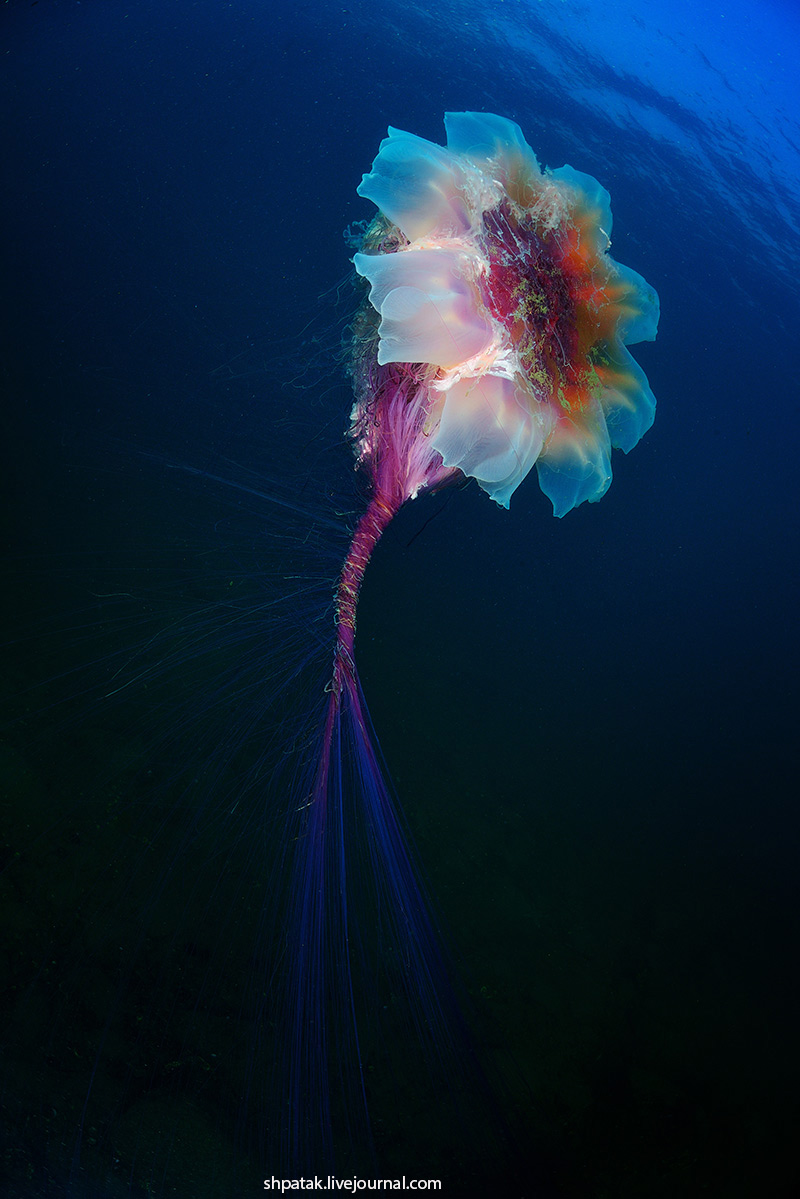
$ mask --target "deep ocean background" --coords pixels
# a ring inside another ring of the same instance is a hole
[[[614,256],[657,287],[663,309],[658,341],[634,349],[660,403],[654,428],[628,459],[618,455],[608,496],[556,522],[532,474],[504,513],[474,487],[410,505],[390,527],[366,575],[357,639],[363,685],[390,771],[477,1014],[482,1054],[514,1070],[509,1102],[530,1152],[532,1182],[512,1193],[619,1199],[679,1195],[784,1196],[800,1186],[796,1149],[798,852],[798,256],[800,252],[800,18],[792,3],[664,0],[394,3],[41,0],[6,4],[0,13],[3,187],[4,661],[2,960],[4,1066],[0,1191],[9,1197],[256,1194],[273,1167],[266,1152],[233,1178],[228,1158],[253,1021],[240,994],[259,920],[258,821],[271,828],[263,794],[238,794],[237,712],[201,702],[245,646],[215,614],[255,570],[293,587],[282,545],[304,519],[274,501],[291,496],[314,518],[324,584],[345,544],[324,515],[359,505],[343,434],[351,398],[336,352],[347,309],[348,225],[372,214],[354,190],[390,124],[442,142],[444,110],[487,110],[517,120],[542,163],[593,173],[612,193]],[[446,1194],[473,1194],[471,1176],[429,1096],[399,1089],[397,1107],[379,1093],[381,1168],[410,1177],[447,1177]],[[271,608],[249,667],[280,678],[296,644]],[[140,646],[170,647],[158,685],[137,685]],[[202,827],[186,835],[195,800],[177,759],[197,753]],[[201,623],[209,632],[203,657],[181,650]],[[205,1049],[182,1024],[182,1006],[198,1015]],[[126,706],[102,699],[124,683]],[[242,684],[242,712],[259,706]]]

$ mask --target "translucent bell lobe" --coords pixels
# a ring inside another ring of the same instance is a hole
[[[471,219],[464,193],[465,185],[464,173],[456,157],[447,150],[415,135],[390,127],[388,137],[382,141],[370,173],[364,175],[357,191],[359,195],[372,201],[412,242],[435,231],[448,236],[458,236],[470,229]]]
[[[500,505],[507,508],[512,494],[534,465],[553,427],[554,417],[548,405],[537,402],[527,389],[506,378],[490,375],[459,380],[447,391],[438,429],[433,438],[433,446],[441,455],[446,467],[457,467],[477,480],[480,486]]]
[[[448,249],[420,249],[381,255],[356,254],[353,259],[356,271],[370,282],[370,301],[380,315],[378,363],[403,362],[429,363],[449,369],[482,352],[492,341],[492,327],[481,311],[476,283],[471,280],[462,255]]]

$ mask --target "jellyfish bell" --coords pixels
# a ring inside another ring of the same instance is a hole
[[[515,490],[536,464],[541,486],[559,517],[583,502],[600,500],[611,482],[611,449],[631,450],[654,421],[655,401],[645,375],[625,347],[655,337],[659,312],[657,295],[636,272],[617,264],[608,253],[612,223],[609,193],[593,178],[568,166],[543,172],[515,122],[492,114],[446,113],[446,148],[392,128],[357,191],[382,210],[354,258],[355,271],[366,281],[377,324],[370,329],[374,359],[370,372],[354,372],[357,398],[351,435],[361,460],[371,412],[377,414],[394,387],[404,393],[409,424],[428,440],[446,470],[470,476],[501,506],[507,507]]]

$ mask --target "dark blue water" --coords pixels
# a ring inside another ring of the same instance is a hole
[[[796,264],[800,239],[799,19],[789,3],[594,3],[392,4],[38,2],[5,4],[0,19],[4,166],[3,361],[6,730],[3,745],[3,1134],[0,1190],[9,1196],[254,1195],[274,1165],[260,1093],[243,1103],[258,1058],[279,1035],[259,1007],[273,934],[260,915],[272,887],[280,803],[270,798],[265,730],[306,701],[286,680],[322,624],[357,493],[342,435],[351,404],[337,349],[348,308],[346,225],[371,216],[354,191],[389,123],[441,142],[443,110],[490,110],[518,120],[541,162],[591,172],[611,191],[614,255],[658,288],[663,314],[657,342],[635,349],[660,403],[654,428],[628,459],[618,455],[608,496],[556,522],[532,475],[504,513],[475,488],[409,505],[386,533],[364,585],[358,644],[364,687],[388,763],[475,1006],[480,1052],[507,1076],[509,1122],[531,1151],[528,1194],[598,1197],[790,1194],[799,1181],[793,1155],[798,818],[796,813],[798,432]],[[405,1081],[395,1098],[375,1082],[379,1165],[394,1176],[447,1177],[449,1194],[470,1194],[475,1164],[427,1086]]]

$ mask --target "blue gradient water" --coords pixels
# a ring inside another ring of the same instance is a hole
[[[259,1022],[263,898],[273,885],[276,814],[257,785],[260,679],[273,722],[303,630],[316,636],[346,536],[337,514],[359,506],[342,437],[351,398],[335,356],[349,249],[342,230],[371,213],[354,191],[389,123],[439,141],[444,109],[492,110],[517,120],[542,162],[591,172],[612,193],[614,255],[653,282],[663,303],[659,340],[636,351],[660,403],[655,426],[629,459],[620,455],[605,499],[556,522],[535,484],[521,488],[506,514],[473,489],[412,504],[390,528],[367,573],[357,641],[363,684],[383,750],[477,1011],[479,1052],[509,1074],[509,1115],[531,1144],[529,1195],[789,1194],[798,1182],[790,1140],[797,1047],[792,995],[797,924],[797,371],[800,126],[797,14],[790,3],[650,3],[335,4],[42,2],[6,4],[0,16],[4,175],[4,521],[9,571],[3,591],[8,725],[4,738],[3,1134],[0,1190],[9,1196],[254,1195],[273,1160],[252,1146],[263,1112],[239,1130],[243,1095],[275,1030]],[[380,1166],[395,1175],[448,1178],[449,1194],[472,1194],[474,1164],[429,1091],[405,1079],[397,1100],[375,1083]],[[300,630],[274,598],[297,594]],[[397,1020],[397,1056],[414,1055]],[[96,701],[125,683],[125,704]]]

